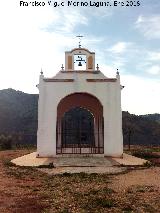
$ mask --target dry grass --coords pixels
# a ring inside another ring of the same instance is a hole
[[[128,146],[125,146],[124,151],[129,154],[133,155],[137,157],[145,159],[150,161],[151,164],[155,166],[160,166],[160,147],[158,146],[144,146],[132,145],[130,148],[130,150],[128,150]],[[147,165],[150,166],[150,164]]]
[[[32,168],[18,167],[14,167],[8,160],[22,155],[27,153],[29,151],[23,150],[19,150],[15,151],[6,151],[0,152],[0,213],[52,213],[69,213],[74,212],[80,213],[93,212],[97,213],[104,212],[154,212],[158,212],[160,208],[159,198],[160,194],[160,190],[156,185],[145,182],[139,184],[138,180],[131,184],[126,185],[123,191],[123,179],[132,176],[129,174],[135,175],[135,179],[139,171],[144,172],[141,170],[133,170],[126,174],[115,175],[93,174],[87,174],[83,173],[77,174],[70,174],[66,173],[61,175],[50,176]],[[146,181],[149,177],[147,171],[152,172],[154,176],[158,175],[157,171],[157,167],[146,169]],[[119,187],[115,187],[115,185]]]

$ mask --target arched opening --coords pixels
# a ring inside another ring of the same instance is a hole
[[[65,148],[73,148],[71,147],[78,148],[85,148],[94,147],[95,143],[94,136],[94,117],[87,109],[80,107],[76,107],[66,112],[62,118],[62,147]]]
[[[97,98],[89,94],[85,93],[75,93],[70,95],[69,95],[62,99],[58,105],[57,110],[57,154],[103,154],[103,108],[101,104]]]

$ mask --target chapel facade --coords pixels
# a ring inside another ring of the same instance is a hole
[[[104,156],[121,157],[123,153],[122,119],[121,102],[121,91],[122,87],[120,83],[120,76],[117,71],[115,78],[108,78],[100,71],[98,65],[95,68],[95,53],[80,47],[65,52],[65,67],[62,66],[61,70],[52,78],[45,78],[41,71],[38,87],[39,91],[38,114],[37,150],[37,157],[73,156],[75,155],[94,156]]]

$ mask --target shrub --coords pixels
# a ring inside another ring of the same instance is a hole
[[[159,158],[159,156],[152,153],[153,152],[143,151],[135,151],[135,153],[134,151],[132,155],[135,155],[133,156],[138,157],[146,159],[155,158]]]
[[[12,137],[10,136],[0,135],[0,148],[3,150],[7,150],[12,149]]]
[[[99,206],[105,208],[109,208],[114,207],[114,203],[113,200],[104,198],[97,198],[95,201],[96,206]]]

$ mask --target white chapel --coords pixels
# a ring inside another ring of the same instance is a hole
[[[116,78],[108,78],[99,70],[98,63],[95,68],[95,53],[83,48],[79,44],[79,47],[66,52],[65,53],[65,66],[62,65],[61,69],[53,78],[45,78],[41,71],[38,87],[39,91],[38,116],[37,149],[37,157],[50,157],[82,155],[83,156],[104,156],[121,157],[123,153],[122,119],[121,102],[121,91],[122,87],[120,83],[120,76],[117,70]]]

